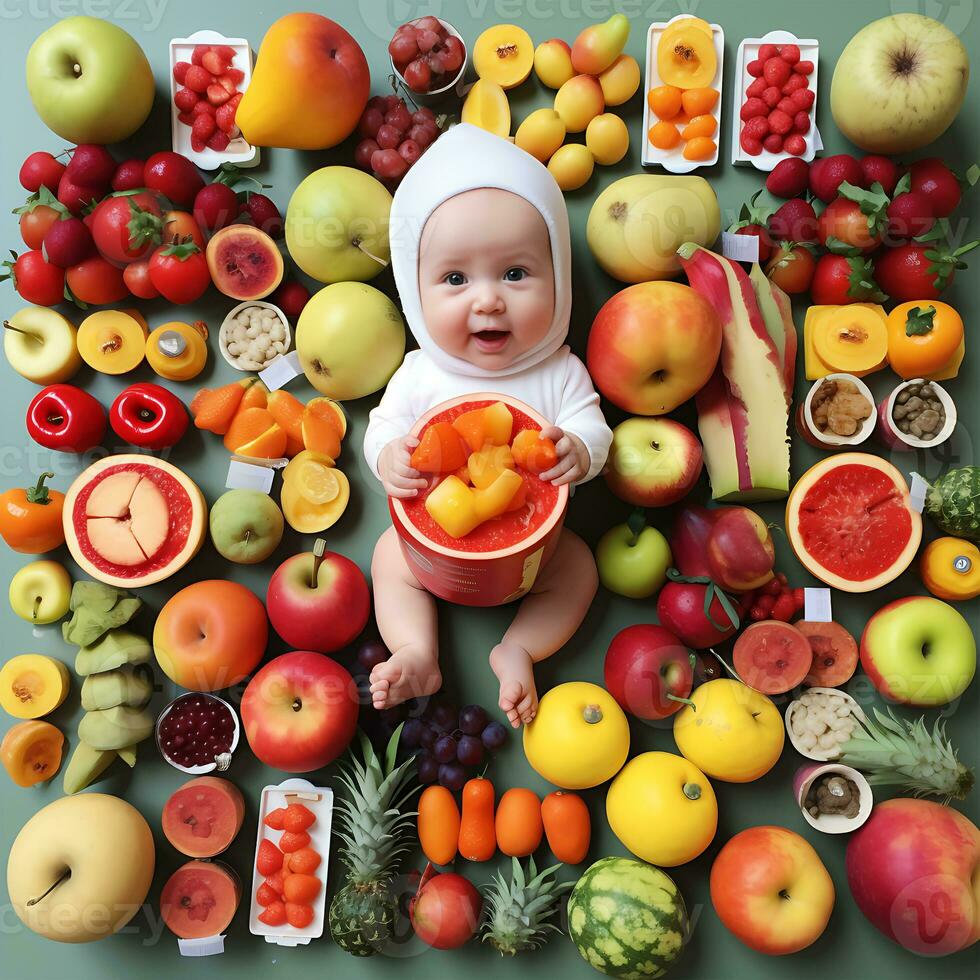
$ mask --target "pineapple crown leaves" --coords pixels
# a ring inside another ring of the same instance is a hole
[[[938,719],[931,732],[926,727],[924,715],[912,722],[897,718],[890,709],[884,712],[875,709],[876,723],[867,718],[860,719],[849,740],[841,747],[841,760],[867,773],[869,783],[880,785],[900,785],[909,789],[917,796],[932,795],[946,798],[965,799],[975,782],[974,773],[958,760],[957,753],[945,735],[945,721]]]
[[[845,181],[838,186],[838,195],[857,204],[862,214],[866,216],[868,230],[871,235],[877,236],[882,232],[887,221],[887,209],[890,202],[889,196],[885,192],[880,182],[874,182],[869,189],[860,188]]]

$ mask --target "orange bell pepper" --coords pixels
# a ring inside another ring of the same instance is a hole
[[[46,486],[45,481],[55,475],[51,472],[43,472],[34,487],[25,488],[15,488],[0,494],[0,535],[13,550],[27,554],[41,554],[52,550],[65,543],[62,515],[65,497],[62,493]]]

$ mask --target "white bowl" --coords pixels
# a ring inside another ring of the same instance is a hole
[[[935,448],[950,438],[957,424],[957,412],[955,404],[949,394],[937,382],[926,379],[918,378],[904,381],[895,387],[887,398],[878,406],[879,428],[879,437],[887,447],[901,451]],[[894,421],[892,415],[896,398],[905,388],[916,383],[920,384],[927,383],[933,387],[945,413],[945,422],[937,436],[930,440],[924,440],[900,431]]]
[[[239,742],[240,734],[240,724],[238,716],[231,704],[211,692],[185,692],[166,705],[158,717],[155,724],[155,741],[162,757],[172,766],[182,772],[192,775],[201,775],[216,771],[224,772],[229,768],[231,760]],[[226,754],[227,758],[220,757],[214,762],[202,765],[188,767],[180,765],[170,758],[160,744],[159,734],[161,724],[176,702],[188,697],[199,696],[212,699],[221,703],[228,709],[232,717],[234,726],[230,748]]]
[[[223,357],[230,366],[237,370],[250,373],[255,373],[269,366],[272,360],[266,362],[260,367],[253,368],[243,366],[227,351],[228,337],[233,319],[244,309],[252,307],[257,307],[273,311],[285,329],[285,348],[283,353],[287,353],[290,349],[292,342],[291,328],[288,319],[283,311],[274,304],[261,300],[249,300],[240,303],[229,311],[219,329],[218,338],[220,351]]]
[[[810,434],[820,443],[831,447],[854,446],[865,442],[874,431],[877,420],[877,414],[874,397],[870,389],[859,377],[846,373],[832,373],[816,380],[811,387],[803,403],[803,421]],[[866,398],[871,408],[870,414],[861,424],[856,433],[850,436],[840,436],[830,431],[822,432],[813,421],[812,412],[812,402],[817,392],[826,380],[849,380],[857,387],[860,394]]]
[[[840,753],[840,748],[829,752],[818,748],[810,749],[804,749],[792,728],[792,719],[801,706],[801,699],[796,699],[787,706],[784,721],[787,734],[791,743],[798,753],[809,759],[820,762],[826,762],[838,760]],[[865,719],[865,714],[854,698],[838,688],[812,687],[805,693],[823,693],[841,697],[850,704],[852,714],[862,721]]]
[[[827,834],[840,834],[853,832],[865,823],[870,815],[874,804],[873,794],[869,782],[863,774],[854,768],[838,763],[829,763],[820,765],[804,765],[799,768],[794,777],[794,792],[796,801],[805,820],[814,828]],[[840,774],[854,782],[859,789],[859,811],[855,817],[847,817],[840,814],[824,814],[814,818],[805,807],[804,802],[811,785],[815,780],[828,773]]]
[[[394,76],[409,96],[410,100],[418,105],[430,105],[440,101],[450,94],[462,98],[464,94],[463,90],[463,83],[469,59],[469,49],[464,39],[457,29],[447,21],[441,18],[437,18],[448,34],[460,40],[464,48],[464,59],[456,76],[447,84],[438,89],[423,93],[415,91],[406,82],[389,55],[389,62]],[[421,15],[410,20],[416,20],[425,15]]]

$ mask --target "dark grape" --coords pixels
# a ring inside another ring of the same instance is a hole
[[[436,760],[429,754],[423,754],[418,756],[417,761],[417,772],[419,780],[424,784],[434,783],[440,777],[440,773],[442,768]]]
[[[482,730],[481,739],[483,744],[489,751],[494,751],[502,747],[506,741],[507,737],[507,731],[503,725],[496,721],[492,721]]]
[[[421,734],[419,744],[424,748],[431,750],[433,747],[438,736],[438,732],[429,724],[425,724]]]
[[[453,705],[446,703],[440,703],[433,708],[431,713],[430,720],[431,724],[439,730],[444,732],[454,730],[457,720],[457,710]]]
[[[467,780],[467,773],[463,766],[456,762],[451,762],[439,766],[438,773],[438,779],[441,785],[454,792],[461,791]]]
[[[477,767],[481,765],[484,759],[484,747],[481,739],[472,735],[463,735],[456,748],[456,757],[461,764],[470,767]]]
[[[444,734],[438,738],[433,748],[433,756],[441,763],[449,763],[455,760],[457,756],[457,744],[452,735]]]
[[[402,743],[408,748],[415,748],[421,745],[421,741],[425,726],[423,722],[417,718],[410,718],[405,724],[402,730],[401,739]]]
[[[391,654],[385,645],[379,640],[371,640],[361,644],[357,654],[357,663],[364,672],[370,673],[374,667],[388,660]]]
[[[479,736],[489,721],[489,717],[485,709],[478,705],[468,705],[459,712],[458,721],[460,730],[466,735]]]

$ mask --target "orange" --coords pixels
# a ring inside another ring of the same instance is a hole
[[[682,89],[669,85],[661,85],[649,91],[648,96],[648,102],[652,111],[662,120],[672,120],[682,108]]]
[[[685,159],[699,161],[710,159],[716,153],[716,144],[712,139],[706,136],[696,136],[687,142],[683,155]]]
[[[677,146],[680,141],[680,134],[676,126],[671,122],[661,121],[654,125],[649,131],[649,139],[652,144],[659,149],[664,150],[668,150]]]
[[[681,138],[686,141],[692,140],[697,137],[710,137],[714,135],[717,127],[716,121],[712,115],[708,114],[696,115],[681,132]]]
[[[302,419],[305,405],[291,394],[283,390],[276,390],[267,396],[267,407],[276,422],[285,430],[290,441],[302,443]]]
[[[710,113],[717,102],[719,95],[717,89],[706,88],[694,88],[683,91],[681,101],[684,111],[691,117]]]
[[[302,438],[306,448],[327,456],[335,460],[341,453],[341,436],[339,419],[332,400],[325,398],[314,398],[306,405],[302,418]]]
[[[256,407],[241,409],[236,415],[224,439],[224,445],[231,452],[242,455],[271,459],[281,457],[286,447],[287,437],[285,432],[276,422],[272,415],[267,409]]]

